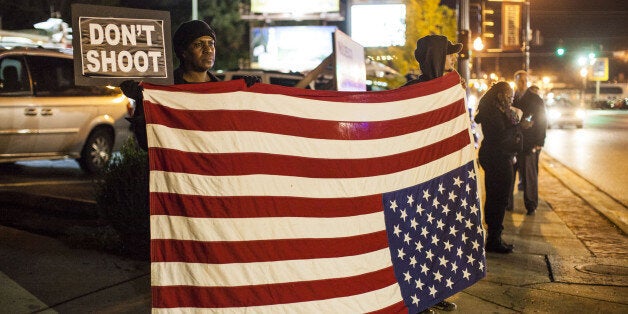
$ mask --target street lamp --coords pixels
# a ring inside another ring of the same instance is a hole
[[[476,68],[477,72],[477,78],[480,79],[481,77],[481,56],[480,58],[479,52],[483,50],[484,49],[484,45],[480,36],[478,36],[473,42],[473,49],[478,52],[477,60],[477,64]]]
[[[586,91],[586,81],[588,73],[588,69],[586,67],[582,67],[580,70],[580,75],[582,78],[582,85],[581,102],[581,106],[584,106],[585,102],[584,99]]]

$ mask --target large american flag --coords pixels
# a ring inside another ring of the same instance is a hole
[[[486,275],[480,207],[478,196],[474,146],[462,88],[455,73],[432,81],[385,92],[350,92],[316,91],[261,84],[247,88],[243,81],[168,86],[144,85],[144,100],[149,145],[151,232],[151,273],[153,312],[199,313],[210,312],[296,313],[419,312],[469,286]]]

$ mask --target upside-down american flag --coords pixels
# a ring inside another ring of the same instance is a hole
[[[200,313],[213,312],[294,313],[417,313],[473,284],[485,275],[484,245],[469,117],[457,74],[449,74],[441,78],[391,91],[375,92],[315,91],[257,83],[248,89],[242,81],[166,86],[144,85],[144,102],[148,134],[150,173],[151,276],[153,312]]]

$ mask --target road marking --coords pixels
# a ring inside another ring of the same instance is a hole
[[[30,313],[37,309],[42,310],[46,309],[46,313],[58,313],[50,308],[44,303],[21,286],[0,271],[0,289],[2,297],[0,300],[0,308],[7,313]]]
[[[19,187],[30,186],[47,185],[68,184],[78,184],[91,183],[91,181],[80,180],[70,181],[62,180],[64,181],[47,181],[29,182],[7,183],[2,183],[1,182],[0,187]]]

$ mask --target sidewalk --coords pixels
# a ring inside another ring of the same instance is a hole
[[[542,200],[535,216],[526,216],[521,193],[516,194],[515,211],[506,213],[504,237],[506,241],[515,245],[514,253],[506,255],[487,253],[487,278],[448,299],[458,304],[457,313],[628,313],[628,244],[625,233],[609,222],[614,220],[601,215],[590,206],[600,203],[595,199],[586,199],[589,194],[581,193],[572,186],[566,188],[562,181],[571,184],[577,182],[578,188],[588,190],[576,175],[564,169],[548,156],[542,156],[539,185]],[[150,313],[150,263],[130,260],[105,253],[88,250],[72,249],[59,240],[0,226],[0,310],[9,313],[85,313],[89,312],[124,313]],[[625,221],[625,211],[604,203],[606,212],[614,212],[617,222]]]

